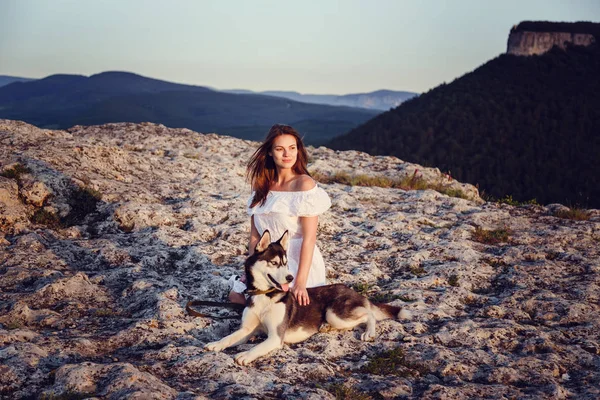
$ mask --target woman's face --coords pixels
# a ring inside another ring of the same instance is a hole
[[[279,168],[291,168],[296,164],[298,152],[296,138],[291,135],[285,134],[276,137],[271,148],[269,155],[273,158],[275,165]]]

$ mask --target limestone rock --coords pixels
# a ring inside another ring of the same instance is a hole
[[[318,244],[326,262],[328,282],[349,284],[375,300],[399,306],[412,315],[411,319],[379,321],[374,343],[360,341],[361,327],[353,331],[323,330],[302,343],[287,345],[245,368],[234,363],[233,356],[252,347],[264,337],[219,353],[203,351],[203,346],[239,328],[238,319],[193,318],[185,314],[185,303],[192,298],[221,301],[227,296],[229,276],[242,273],[250,225],[245,203],[251,192],[245,179],[245,164],[258,143],[148,123],[127,123],[72,127],[67,131],[39,129],[18,121],[0,120],[0,166],[26,165],[28,172],[17,179],[0,177],[0,395],[9,398],[75,397],[106,398],[275,398],[334,399],[343,390],[347,397],[400,398],[600,398],[600,343],[598,339],[600,303],[600,210],[589,210],[587,221],[556,218],[563,205],[517,207],[481,201],[475,187],[452,180],[438,170],[409,163],[393,157],[373,157],[363,153],[309,148],[311,172],[341,172],[391,178],[417,176],[467,192],[469,199],[451,197],[434,190],[349,186],[339,183],[319,183],[332,198],[332,208],[319,218]],[[38,210],[50,211],[62,220],[60,225],[28,220]],[[507,235],[498,242],[475,234],[499,229]],[[230,315],[227,309],[214,309],[217,315]]]
[[[595,43],[594,35],[585,33],[557,32],[542,32],[520,31],[511,31],[508,39],[507,50],[507,54],[511,54],[520,56],[539,55],[549,51],[552,47],[556,46],[564,50],[567,45],[588,46]]]
[[[16,232],[20,232],[24,230],[28,224],[28,217],[29,211],[25,205],[19,200],[19,190],[17,182],[13,179],[11,179],[0,176],[0,231],[11,233]]]
[[[36,207],[42,207],[46,202],[53,194],[51,190],[43,182],[33,179],[30,175],[23,178],[20,194],[21,193],[26,203],[34,205]]]
[[[47,396],[58,396],[73,393],[85,395],[96,394],[112,398],[151,399],[175,399],[177,391],[169,387],[152,375],[139,370],[129,363],[118,363],[110,365],[102,365],[86,362],[78,365],[64,365],[56,371],[54,388],[46,392]]]

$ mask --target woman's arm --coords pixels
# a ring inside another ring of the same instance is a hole
[[[256,246],[260,239],[260,236],[256,228],[254,221],[254,216],[251,216],[251,229],[248,247],[249,256],[253,255]]]
[[[311,216],[309,217],[300,217],[299,219],[303,238],[301,246],[300,256],[297,275],[294,282],[294,286],[292,289],[292,293],[300,305],[308,305],[310,301],[308,294],[306,290],[306,285],[312,262],[313,255],[316,242],[316,237],[318,222],[318,216]]]

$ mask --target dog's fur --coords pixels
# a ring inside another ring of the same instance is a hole
[[[218,351],[244,343],[261,330],[267,332],[268,338],[249,350],[236,355],[235,360],[238,364],[246,365],[274,350],[282,347],[283,343],[298,343],[318,332],[322,324],[326,323],[335,329],[351,329],[366,322],[366,330],[361,336],[361,340],[368,341],[373,340],[376,334],[376,321],[391,318],[403,318],[407,316],[400,307],[373,303],[353,290],[341,284],[328,285],[307,289],[311,304],[304,306],[300,306],[289,291],[284,291],[286,284],[292,281],[293,277],[288,270],[286,252],[289,239],[287,230],[277,242],[271,243],[270,231],[265,231],[256,247],[254,254],[245,261],[245,268],[249,297],[244,310],[240,329],[218,341],[206,344],[205,349]],[[269,293],[260,292],[275,290]]]

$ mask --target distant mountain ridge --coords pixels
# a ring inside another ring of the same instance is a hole
[[[241,89],[235,89],[233,90],[224,90],[222,92],[244,94],[260,94],[281,97],[301,102],[316,104],[323,104],[339,106],[357,107],[362,108],[386,111],[399,105],[405,101],[419,95],[418,93],[405,91],[380,90],[367,93],[361,93],[341,95],[313,94],[303,94],[293,91],[265,91],[257,92]]]
[[[0,87],[5,86],[11,83],[16,82],[25,82],[30,81],[36,79],[29,78],[10,76],[4,75],[0,75]]]
[[[184,85],[145,77],[132,73],[111,71],[89,76],[59,74],[28,82],[14,82],[0,88],[0,118],[22,120],[40,127],[65,129],[75,125],[92,125],[113,122],[149,122],[160,123],[172,127],[185,127],[204,133],[215,132],[245,139],[261,140],[271,125],[276,122],[290,123],[304,135],[308,144],[319,145],[332,137],[346,132],[376,115],[377,111],[355,108],[302,103],[271,96],[222,93],[203,86]]]
[[[600,48],[597,43],[588,46],[567,46],[565,50],[554,48],[543,55],[527,57],[503,54],[449,84],[443,84],[422,95],[378,116],[348,133],[331,141],[328,146],[341,150],[352,149],[380,155],[394,155],[406,161],[437,167],[449,172],[460,181],[479,185],[483,192],[498,198],[511,194],[515,200],[526,201],[534,198],[541,203],[559,203],[600,208],[600,84]]]

